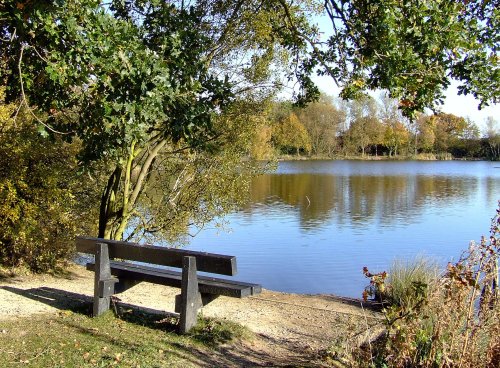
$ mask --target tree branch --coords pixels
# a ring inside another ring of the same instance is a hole
[[[24,85],[22,74],[22,62],[24,51],[26,47],[31,47],[31,46],[23,44],[21,47],[18,64],[18,73],[20,82],[21,94],[21,102],[14,116],[15,121],[23,104],[27,107],[26,108],[35,119],[41,124],[49,130],[54,133],[64,135],[68,135],[74,133],[74,131],[66,132],[61,132],[56,130],[44,122],[39,118],[36,115],[32,110],[29,105],[25,94]],[[35,52],[45,61],[38,53],[35,48]]]
[[[298,37],[304,40],[313,48],[313,52],[316,57],[321,64],[332,78],[337,85],[340,85],[336,77],[334,72],[328,65],[322,54],[321,50],[317,47],[316,42],[311,39],[311,38],[304,34],[299,31],[294,23],[293,19],[291,15],[289,7],[285,0],[279,0],[279,2],[282,6],[290,26],[289,29]]]

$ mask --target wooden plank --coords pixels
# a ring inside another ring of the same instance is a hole
[[[198,275],[198,282],[200,285],[200,292],[204,293],[224,295],[234,297],[242,297],[260,294],[262,289],[261,285],[239,281]],[[157,276],[160,278],[166,277],[172,280],[172,285],[167,286],[180,287],[177,283],[181,277],[181,273],[176,271],[163,269],[156,267],[135,264],[122,262],[111,262],[111,268],[119,268],[123,270],[135,270],[137,275],[141,273],[154,277]],[[226,290],[226,293],[222,292],[223,290]]]
[[[128,278],[133,280],[149,282],[179,288],[181,287],[182,273],[178,271],[171,270],[122,262],[111,261],[111,274],[116,277],[124,279]],[[261,291],[261,285],[225,279],[202,276],[198,276],[199,292],[209,294],[221,295],[231,297],[242,298],[248,296],[259,294]],[[94,271],[94,264],[88,263],[86,268]]]
[[[182,268],[182,259],[186,256],[192,256],[196,258],[197,267],[198,271],[213,273],[232,276],[237,273],[236,261],[236,257],[232,256],[193,251],[149,245],[143,245],[113,240],[88,237],[77,237],[76,242],[76,248],[78,252],[96,255],[96,243],[104,243],[108,244],[110,258],[129,260],[166,266]]]
[[[113,275],[119,277],[127,277],[131,276],[136,279],[143,281],[161,284],[174,287],[180,288],[182,276],[181,272],[139,265],[133,265],[117,262],[112,262],[111,270]],[[236,281],[203,276],[198,276],[199,291],[203,293],[216,294],[239,298],[251,295],[253,294],[253,289],[259,288],[260,293],[260,285],[244,283],[240,283]]]

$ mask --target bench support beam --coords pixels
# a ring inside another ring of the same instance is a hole
[[[114,288],[114,294],[119,294],[133,287],[141,282],[141,281],[130,279],[125,278],[123,279],[119,279]]]
[[[94,278],[94,292],[93,315],[98,316],[109,310],[111,297],[114,293],[114,284],[118,281],[111,276],[110,263],[108,247],[107,243],[97,243],[96,246],[95,265],[96,263]]]
[[[195,304],[195,308],[198,310],[205,306],[220,296],[215,294],[198,293]],[[181,312],[182,298],[181,294],[179,294],[175,296],[175,312],[180,314]]]
[[[180,315],[179,326],[179,332],[183,334],[187,333],[190,329],[196,325],[197,319],[197,313],[200,306],[199,302],[198,281],[197,277],[196,258],[191,256],[186,256],[183,260],[181,291]]]

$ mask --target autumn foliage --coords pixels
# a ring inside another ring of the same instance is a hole
[[[73,252],[73,238],[76,232],[91,226],[86,220],[93,207],[86,206],[86,198],[92,197],[91,180],[77,177],[76,173],[77,165],[75,156],[78,143],[68,144],[59,139],[54,141],[40,135],[32,121],[31,116],[20,110],[16,116],[13,105],[0,104],[0,264],[10,267],[24,266],[35,272],[44,272],[57,269]]]

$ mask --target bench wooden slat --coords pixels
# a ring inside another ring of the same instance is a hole
[[[182,268],[182,259],[186,256],[192,256],[196,258],[197,269],[200,271],[232,276],[237,273],[236,261],[236,257],[232,256],[170,248],[147,245],[142,245],[134,243],[89,237],[77,237],[76,242],[76,248],[78,252],[86,253],[95,255],[96,243],[100,242],[108,244],[110,258],[132,260],[147,263],[152,263],[164,266],[168,266]],[[168,252],[164,251],[168,248]]]
[[[261,285],[257,284],[238,281],[227,279],[198,275],[198,279],[203,280],[216,282],[217,281],[221,282],[225,284],[235,284],[243,286],[251,287],[255,288],[258,287],[257,293],[260,293],[261,289]],[[157,271],[158,272],[163,273],[164,269],[152,266],[144,265],[133,263],[127,263],[123,262],[111,261],[111,264],[121,265],[125,265],[129,268],[135,268],[138,270],[147,270],[153,272]],[[177,271],[169,270],[175,272]]]
[[[111,270],[111,274],[116,277],[154,283],[174,287],[180,288],[182,279],[182,273],[177,271],[129,263],[110,261]],[[199,292],[203,293],[227,296],[241,298],[248,296],[255,295],[261,292],[261,285],[205,276],[198,276]],[[87,269],[94,270],[96,266],[92,263],[87,263]]]

